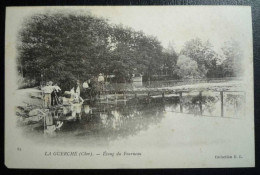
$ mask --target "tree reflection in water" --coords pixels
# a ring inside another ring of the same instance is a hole
[[[176,112],[181,113],[180,107],[183,106],[183,113],[187,113],[197,115],[204,115],[217,116],[215,111],[220,109],[220,97],[219,92],[209,93],[195,94],[185,94],[181,97],[175,96],[168,98],[134,98],[125,102],[119,101],[117,103],[111,102],[101,102],[103,101],[89,103],[81,105],[76,105],[64,106],[51,111],[45,116],[41,126],[37,125],[33,130],[42,132],[43,130],[44,135],[63,138],[72,136],[73,137],[77,137],[101,139],[104,141],[109,141],[122,138],[126,138],[137,134],[141,131],[146,130],[152,125],[159,124],[164,117],[165,112]],[[236,111],[236,113],[241,112],[244,108],[244,97],[240,94],[230,94],[226,93],[224,96],[225,110],[225,115],[230,115],[231,110]]]
[[[203,115],[205,111],[211,115],[215,115],[211,113],[217,108],[216,104],[219,100],[219,98],[218,96],[208,95],[209,94],[205,95],[203,94],[201,95],[194,95],[196,96],[191,95],[187,95],[183,97],[182,104],[184,108],[186,113],[197,115]]]
[[[67,134],[77,136],[93,136],[102,137],[103,139],[112,140],[119,138],[125,138],[129,136],[134,135],[138,133],[142,130],[147,130],[151,124],[155,124],[161,121],[163,117],[164,103],[143,103],[142,100],[129,100],[126,105],[123,103],[117,103],[116,105],[103,103],[95,103],[83,105],[81,107],[77,106],[66,106],[56,111],[49,112],[54,115],[49,115],[45,117],[44,133],[53,133],[48,135],[53,135],[54,131],[55,132],[63,136]],[[58,131],[54,126],[50,132],[49,125],[48,127],[46,122],[51,117],[53,123],[61,122],[63,123],[62,127]]]
[[[238,93],[226,93],[225,96],[225,102],[224,100],[225,108],[225,113],[228,115],[236,116],[240,117],[244,115],[245,113],[245,100],[244,96]]]

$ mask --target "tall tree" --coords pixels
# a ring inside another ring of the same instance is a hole
[[[19,53],[19,58],[20,68],[25,76],[32,78],[44,76],[45,79],[60,82],[64,89],[68,89],[76,79],[86,80],[89,75],[96,75],[100,73],[107,75],[114,74],[118,81],[125,81],[131,79],[132,73],[138,73],[150,75],[154,74],[159,68],[162,63],[162,47],[160,42],[155,37],[147,36],[142,32],[137,32],[132,29],[121,26],[109,24],[107,20],[90,15],[74,13],[55,12],[55,13],[36,14],[26,20],[19,34],[20,41],[18,45]]]
[[[243,55],[240,47],[238,43],[234,40],[230,40],[230,41],[224,43],[224,45],[222,48],[222,50],[224,54],[225,59],[222,64],[223,72],[225,76],[241,76],[243,73],[242,65],[242,61]]]
[[[23,66],[23,72],[28,76],[43,74],[46,79],[50,79],[54,81],[58,81],[67,87],[72,85],[68,83],[71,82],[90,73],[93,73],[101,68],[97,61],[103,58],[108,49],[108,40],[110,27],[104,19],[94,17],[90,15],[80,15],[61,13],[47,13],[45,14],[39,14],[27,19],[22,28],[19,34],[20,38],[20,42],[18,46],[20,53],[19,60]]]
[[[217,64],[219,61],[219,57],[217,53],[213,50],[213,47],[210,42],[206,41],[208,42],[203,43],[200,39],[196,38],[186,42],[184,47],[181,51],[181,54],[189,57],[195,61],[196,61],[198,65],[198,70],[201,78],[202,77],[214,77],[214,71],[216,68]]]
[[[129,77],[132,73],[145,75],[149,77],[153,74],[158,71],[161,63],[162,55],[162,47],[160,42],[156,38],[151,36],[147,36],[142,32],[138,32],[134,31],[130,28],[125,28],[121,26],[114,26],[113,31],[112,44],[113,42],[113,51],[111,52],[112,56],[112,69],[117,77]]]
[[[200,73],[199,71],[197,62],[190,58],[184,55],[180,55],[178,58],[177,65],[177,69],[176,67],[175,72],[179,77],[180,78],[189,78],[187,79],[194,78],[198,78],[200,77]]]
[[[177,63],[178,56],[174,48],[172,43],[170,42],[169,42],[168,46],[165,50],[164,48],[163,57],[162,57],[163,59],[162,61],[161,72],[163,74],[172,76],[176,67],[176,63]]]

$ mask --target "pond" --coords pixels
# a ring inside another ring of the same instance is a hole
[[[18,124],[26,136],[32,138],[39,143],[44,142],[48,142],[58,144],[64,144],[76,142],[81,142],[90,145],[107,145],[114,141],[133,137],[142,131],[146,132],[152,126],[159,125],[165,117],[175,117],[175,115],[179,114],[183,117],[191,116],[203,118],[206,117],[238,119],[244,118],[244,93],[240,92],[224,92],[221,96],[221,92],[215,92],[209,91],[207,92],[189,92],[170,96],[166,96],[163,98],[159,96],[141,96],[136,98],[112,100],[99,100],[92,102],[86,102],[83,104],[76,104],[64,106],[57,108],[51,109],[39,121],[27,120],[26,125],[24,120],[19,120]]]
[[[194,79],[176,80],[170,80],[152,81],[145,81],[147,82],[138,81],[130,83],[108,83],[108,81],[105,85],[105,89],[112,90],[129,89],[127,90],[142,88],[162,88],[166,87],[167,88],[179,86],[190,85],[200,84],[207,83],[224,83],[241,82],[241,79],[237,78],[215,78],[211,79]]]

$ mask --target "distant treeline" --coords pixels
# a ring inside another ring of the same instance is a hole
[[[176,53],[172,44],[167,48],[163,48],[162,45],[156,37],[146,35],[141,31],[134,31],[133,29],[119,25],[110,24],[106,19],[78,13],[51,12],[44,14],[36,14],[26,19],[19,33],[18,52],[19,50],[18,65],[18,69],[21,77],[38,82],[45,80],[51,80],[57,82],[65,88],[69,88],[77,79],[84,81],[93,75],[96,76],[102,72],[105,76],[113,75],[114,81],[121,82],[126,82],[131,80],[133,74],[143,74],[144,80],[153,79],[152,77],[166,76],[170,79],[195,78],[217,78],[234,76],[238,76],[241,72],[240,62],[242,55],[237,43],[233,41],[224,44],[222,49],[223,53],[221,56],[214,51],[212,46],[209,42],[203,43],[199,38],[188,41],[184,46],[180,53]]]

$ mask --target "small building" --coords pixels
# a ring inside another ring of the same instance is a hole
[[[144,77],[140,74],[133,74],[132,79],[133,82],[142,82],[142,77]]]

